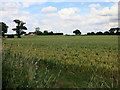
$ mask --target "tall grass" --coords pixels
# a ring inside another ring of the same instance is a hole
[[[39,88],[62,87],[59,84],[61,79],[64,78],[63,82],[68,79],[65,78],[70,78],[72,79],[70,80],[75,82],[73,83],[75,87],[80,87],[80,85],[81,81],[73,81],[77,79],[74,78],[86,77],[84,78],[88,77],[85,80],[86,84],[85,87],[92,88],[101,88],[105,87],[106,88],[110,88],[117,87],[118,83],[118,49],[117,36],[84,36],[73,36],[69,37],[61,36],[34,36],[32,37],[24,37],[21,39],[9,39],[4,41],[3,44],[3,81],[3,86],[6,87],[30,87]],[[65,82],[69,84],[69,80]],[[84,82],[83,79],[82,82]],[[69,75],[66,74],[68,73]],[[15,85],[13,84],[16,83]]]
[[[53,73],[49,72],[50,68],[54,67],[55,66],[49,67],[49,64],[45,63],[39,59],[35,57],[27,58],[26,58],[20,53],[15,53],[11,52],[11,49],[9,48],[3,51],[3,63],[2,61],[3,74],[2,72],[3,78],[2,76],[3,80],[3,88],[47,88],[54,87],[55,83],[59,81],[56,80],[58,80],[61,73],[61,70],[56,70],[56,73]]]

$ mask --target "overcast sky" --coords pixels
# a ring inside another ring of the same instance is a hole
[[[37,0],[32,1],[34,0],[19,1],[19,0],[15,2],[16,1],[9,0],[9,2],[6,0],[1,0],[0,5],[0,21],[4,22],[9,26],[8,33],[16,33],[12,31],[12,28],[14,28],[16,24],[12,21],[15,19],[19,19],[25,22],[28,29],[27,32],[35,31],[35,27],[40,27],[41,32],[42,31],[46,30],[55,32],[59,33],[62,32],[65,34],[72,34],[73,30],[78,29],[83,33],[81,34],[85,34],[88,32],[104,31],[108,30],[112,27],[117,27],[118,25],[118,5],[117,1],[119,0],[100,0],[93,0],[91,3],[90,0],[82,1],[84,0],[70,0],[69,2],[66,0],[53,0],[50,2],[49,2],[46,0],[41,0],[43,1]]]

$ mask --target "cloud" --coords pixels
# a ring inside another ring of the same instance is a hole
[[[102,30],[106,29],[107,30],[111,28],[112,27],[118,27],[118,23],[117,25],[118,21],[118,3],[114,3],[114,5],[109,8],[110,7],[105,7],[101,9],[98,10],[94,8],[91,8],[91,14],[87,15],[88,19],[89,17],[88,21],[90,24],[90,20],[91,21],[93,25],[94,25],[94,24],[99,26],[100,28],[99,24],[104,27],[100,29]]]
[[[24,9],[20,10],[19,8],[23,7],[22,4],[18,3],[7,3],[5,4],[0,4],[1,9],[0,10],[1,15],[2,13],[1,20],[2,21],[6,22],[6,23],[9,27],[9,33],[13,33],[12,28],[14,28],[16,24],[12,21],[15,19],[19,19],[26,22],[26,25],[28,28],[27,32],[34,31],[35,31],[35,27],[40,27],[41,29],[41,31],[47,30],[57,32],[63,32],[68,34],[72,34],[72,31],[76,29],[77,28],[81,30],[84,34],[88,32],[93,31],[95,32],[101,30],[99,31],[104,31],[110,29],[110,27],[117,27],[117,24],[118,6],[116,2],[113,6],[109,7],[105,6],[107,7],[102,8],[102,5],[100,9],[96,9],[96,7],[91,7],[91,12],[86,14],[85,16],[81,15],[81,10],[79,10],[83,8],[70,7],[72,8],[63,8],[58,11],[59,10],[55,7],[53,7],[51,6],[40,9],[42,10],[40,11],[45,13],[38,13],[34,15],[27,11],[24,11]],[[31,5],[30,3],[29,5]]]
[[[17,7],[29,8],[28,7],[37,3],[38,4],[42,4],[48,2],[48,0],[0,0],[1,3],[13,3],[17,4]],[[20,3],[21,3],[21,4],[20,5]]]
[[[60,13],[62,15],[71,15],[76,14],[74,13],[80,10],[77,8],[63,8],[65,9],[61,9],[58,13]]]
[[[107,2],[119,2],[119,0],[104,0]]]
[[[100,10],[96,10],[95,8],[91,8],[91,13],[96,14],[94,15],[105,16],[111,16],[112,12],[111,14],[110,11],[109,7],[106,7]]]
[[[80,9],[78,8],[63,8],[65,9],[61,9],[58,13],[60,17],[60,18],[70,20],[77,20],[81,19],[81,16],[77,14],[76,13],[76,12],[80,12]]]
[[[50,6],[48,7],[42,8],[41,12],[46,13],[53,13],[57,12],[57,8],[55,7]]]
[[[105,20],[108,19],[109,16],[109,21],[112,22],[112,21],[115,22],[116,21],[117,23],[118,17],[118,4],[116,2],[112,7],[108,8],[110,7],[104,7],[104,8],[100,10],[96,10],[95,8],[93,9],[92,7],[91,13],[94,13],[92,14],[96,16],[100,16],[105,19],[101,20],[103,21]],[[101,21],[100,19],[99,21]]]
[[[96,8],[100,7],[100,4],[92,4],[90,5],[89,6],[89,7],[94,8]]]
[[[41,0],[43,1],[39,0],[23,0],[21,1],[21,0],[17,2],[22,2],[22,6],[23,8],[27,8],[31,6],[31,5],[38,4],[40,5],[46,3],[48,1],[46,0]]]
[[[27,3],[30,2],[34,2],[32,3],[36,2],[38,3],[39,2],[43,3],[44,2],[119,2],[119,0],[0,0],[2,2],[20,2],[24,3],[23,2]]]
[[[34,29],[35,25],[34,27],[34,23],[38,23],[36,19],[34,19],[34,18],[29,12],[25,11],[20,11],[18,5],[19,4],[13,3],[4,3],[6,4],[1,4],[0,8],[1,7],[3,8],[1,9],[0,10],[1,16],[0,21],[4,22],[9,26],[8,31],[8,33],[16,33],[11,29],[13,28],[17,25],[12,21],[15,19],[19,19],[26,22],[26,26],[27,26],[29,31]]]

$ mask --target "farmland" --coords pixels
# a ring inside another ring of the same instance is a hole
[[[22,36],[22,38],[15,38],[7,39],[3,40],[3,61],[2,65],[3,69],[3,87],[10,88],[10,87],[19,88],[27,87],[30,88],[83,88],[110,88],[117,87],[118,83],[118,36],[110,35],[112,36]]]

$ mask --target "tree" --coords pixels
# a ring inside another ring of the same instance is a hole
[[[16,31],[18,38],[21,38],[21,36],[20,36],[23,31],[23,30],[27,30],[26,26],[23,25],[26,24],[26,23],[17,19],[14,19],[16,20],[12,20],[17,24],[16,28],[11,29],[14,31]]]
[[[109,31],[105,31],[104,34],[105,35],[109,35],[110,34]]]
[[[120,35],[120,28],[116,28],[116,35]]]
[[[35,30],[35,34],[38,35],[42,35],[44,33],[41,32],[39,27],[36,27]]]
[[[103,35],[103,33],[101,32],[97,32],[96,35]]]
[[[113,33],[117,30],[115,28],[111,28],[109,31],[110,35],[114,35],[116,33]]]
[[[91,32],[87,33],[87,35],[95,35],[95,33],[93,32],[89,33]]]
[[[116,33],[120,32],[120,28],[114,28],[116,29]]]
[[[35,28],[36,31],[40,31],[40,28],[38,27]]]
[[[76,34],[74,35],[81,35],[81,34],[80,30],[76,29],[76,30],[72,32]]]
[[[48,35],[48,31],[45,30],[44,33],[44,35]]]
[[[88,31],[87,35],[91,35],[90,31],[89,33]]]
[[[5,33],[7,33],[8,26],[3,22],[0,22],[0,30],[2,33],[2,37],[5,37]]]
[[[23,34],[26,35],[26,33],[27,32],[23,31],[21,33],[22,36]]]
[[[54,34],[52,30],[51,32],[48,33],[48,35],[53,35]]]
[[[120,35],[120,28],[116,27],[118,28],[110,28],[110,30],[109,31],[110,35]]]
[[[41,31],[37,30],[35,32],[36,35],[42,35],[43,33]]]
[[[93,32],[91,32],[91,35],[95,35],[95,33]]]
[[[116,27],[118,28],[115,28],[116,33],[114,34],[119,35],[120,35],[120,28]]]

